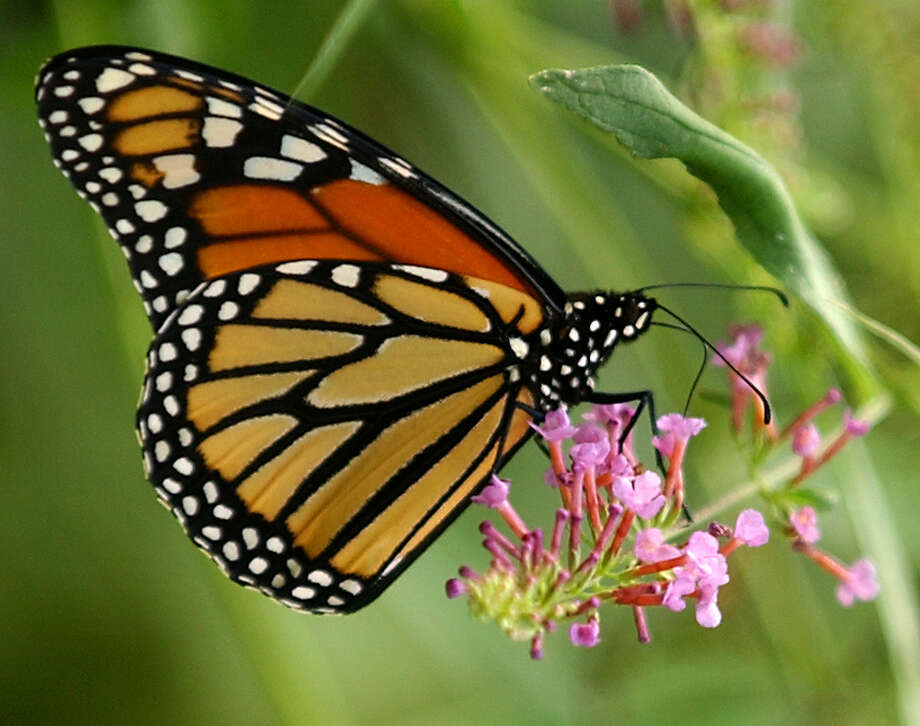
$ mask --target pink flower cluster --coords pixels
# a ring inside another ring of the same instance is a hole
[[[590,647],[600,642],[599,606],[605,601],[632,607],[640,641],[650,640],[643,608],[658,605],[674,611],[684,610],[687,597],[696,601],[697,622],[706,627],[716,627],[722,619],[717,603],[718,588],[729,582],[727,556],[740,545],[761,546],[770,537],[762,516],[753,510],[742,512],[733,531],[719,524],[707,532],[695,532],[681,545],[669,544],[660,525],[674,524],[681,512],[684,482],[682,464],[689,440],[703,429],[706,422],[672,413],[657,420],[659,433],[652,442],[668,463],[664,479],[658,473],[644,469],[633,450],[631,429],[636,412],[628,405],[595,406],[582,424],[575,427],[564,410],[550,411],[537,429],[548,445],[551,464],[546,481],[558,489],[562,503],[548,537],[541,528],[529,528],[508,500],[511,483],[496,477],[472,500],[499,513],[513,536],[508,537],[487,521],[479,526],[492,561],[485,574],[461,567],[460,577],[447,581],[448,597],[469,596],[473,612],[497,619],[514,639],[530,638],[532,657],[542,657],[544,636],[562,621],[576,619],[569,627],[569,638],[575,646]],[[585,544],[591,547],[586,555],[580,551]]]
[[[814,421],[818,415],[841,401],[843,395],[836,389],[830,389],[823,397],[805,409],[778,434],[773,426],[764,427],[755,410],[754,428],[766,431],[771,447],[790,437],[792,450],[801,460],[800,471],[788,482],[787,491],[794,490],[837,455],[851,439],[866,435],[870,429],[868,422],[854,418],[850,409],[844,409],[840,433],[821,451],[822,440]],[[838,579],[837,596],[842,605],[849,606],[856,600],[871,600],[878,594],[879,586],[875,578],[875,566],[867,559],[860,559],[848,568],[830,555],[813,546],[820,538],[816,512],[810,505],[798,508],[786,507],[788,522],[787,532],[791,536],[793,547]],[[731,344],[720,344],[719,349],[726,358],[765,392],[767,370],[771,357],[758,349],[763,336],[763,330],[757,325],[733,327],[734,339]],[[743,380],[731,372],[733,423],[739,434],[743,425],[744,410],[750,400],[758,401],[747,387],[742,391]]]
[[[561,501],[550,529],[528,526],[509,501],[510,483],[495,476],[472,501],[498,512],[510,532],[508,536],[487,520],[479,526],[491,563],[484,573],[465,566],[445,585],[448,597],[466,596],[473,615],[497,622],[513,640],[530,640],[531,657],[542,658],[545,636],[566,621],[572,645],[591,648],[600,642],[600,606],[605,603],[631,607],[640,643],[651,640],[645,610],[653,606],[679,613],[693,601],[696,620],[702,627],[716,628],[723,618],[717,601],[720,589],[730,582],[728,558],[740,546],[759,547],[768,542],[769,530],[763,516],[753,508],[741,511],[732,527],[712,521],[706,530],[681,534],[685,481],[683,467],[689,442],[707,426],[704,420],[671,413],[659,418],[653,440],[662,474],[644,467],[633,447],[636,412],[629,404],[595,405],[579,425],[573,424],[564,408],[548,412],[541,423],[532,427],[543,437],[551,461],[544,481],[557,490]],[[731,364],[732,422],[740,435],[749,404],[753,404],[754,449],[751,458],[755,466],[787,438],[801,463],[799,473],[767,495],[777,525],[785,530],[795,548],[838,579],[837,597],[843,605],[874,598],[879,590],[873,564],[864,558],[847,567],[814,546],[821,537],[814,508],[801,505],[803,481],[829,461],[851,438],[866,434],[869,425],[844,412],[842,431],[824,450],[814,418],[841,399],[840,393],[833,389],[781,430],[764,418],[769,355],[758,348],[764,334],[758,326],[735,326],[733,341],[718,348]]]

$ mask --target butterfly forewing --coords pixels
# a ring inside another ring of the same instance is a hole
[[[518,359],[502,332],[514,320],[534,330],[543,319],[532,298],[512,288],[439,270],[369,263],[304,260],[234,273],[201,284],[163,325],[152,345],[138,423],[150,478],[193,539],[234,579],[258,588],[292,606],[315,611],[356,609],[377,595],[459,511],[500,460],[526,437],[528,417],[514,404],[533,402],[514,375]]]
[[[81,49],[52,59],[40,72],[37,93],[39,112],[56,164],[104,219],[127,255],[133,276],[155,329],[203,281],[267,264],[300,259],[331,259],[398,262],[476,276],[523,291],[555,310],[564,303],[564,294],[527,254],[490,221],[433,180],[363,134],[317,110],[233,74],[163,54],[115,47]]]

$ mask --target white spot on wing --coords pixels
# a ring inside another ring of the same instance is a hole
[[[268,539],[266,543],[266,548],[273,552],[280,553],[284,551],[284,542],[278,536],[273,536]]]
[[[235,542],[231,541],[224,544],[222,550],[225,557],[231,561],[235,561],[239,559],[240,553],[239,545]]]
[[[284,274],[294,274],[303,275],[308,273],[314,269],[317,263],[315,260],[302,260],[300,261],[288,262],[277,266],[276,270]]]
[[[319,138],[334,146],[343,150],[348,151],[347,137],[335,128],[325,124],[315,124],[308,127],[311,131]]]
[[[156,72],[155,69],[148,65],[143,63],[134,63],[129,66],[128,70],[133,73],[137,75],[147,75],[145,76],[155,75]]]
[[[121,69],[109,67],[104,70],[96,79],[96,88],[101,93],[107,93],[130,84],[135,80],[136,76]]]
[[[200,305],[194,304],[184,309],[177,319],[177,322],[181,325],[186,326],[195,324],[199,322],[204,312],[204,308]]]
[[[316,592],[314,588],[303,586],[296,586],[291,592],[293,597],[303,600],[307,600],[311,599],[315,596]]]
[[[255,100],[249,105],[249,109],[265,117],[275,121],[279,120],[283,114],[283,108],[280,106],[258,95]]]
[[[100,134],[93,133],[95,134],[88,134],[83,136],[78,139],[78,143],[86,150],[90,152],[95,152],[102,146],[103,138]]]
[[[146,222],[150,223],[155,222],[163,218],[168,213],[168,206],[157,200],[147,200],[136,202],[134,206],[136,213]]]
[[[235,118],[242,118],[242,108],[238,105],[227,101],[223,99],[209,96],[205,98],[208,108],[208,112],[214,115]]]
[[[207,285],[202,294],[206,297],[212,298],[221,296],[224,292],[226,288],[226,282],[223,280],[215,280]]]
[[[327,157],[326,152],[319,146],[304,139],[290,135],[284,135],[282,139],[280,151],[281,155],[294,159],[308,163],[313,163],[321,160]]]
[[[159,266],[170,276],[174,276],[180,272],[184,264],[183,259],[181,254],[174,252],[162,255],[158,261]]]
[[[529,350],[529,346],[523,339],[516,337],[509,339],[509,345],[515,356],[522,359],[526,357]]]
[[[224,148],[232,146],[235,142],[237,134],[242,130],[243,126],[239,121],[231,119],[213,116],[209,116],[204,119],[204,123],[202,127],[201,136],[207,146],[215,148]]]
[[[349,264],[342,264],[333,269],[331,275],[334,282],[345,287],[355,287],[359,283],[360,277],[360,271],[357,266]]]
[[[187,233],[185,229],[177,226],[169,228],[165,234],[164,239],[164,246],[168,249],[172,249],[182,245],[186,239]]]
[[[234,301],[226,301],[221,304],[218,314],[218,319],[225,321],[233,319],[239,312],[239,307]]]
[[[386,167],[403,177],[408,178],[413,178],[418,176],[405,161],[398,158],[380,157],[379,160],[381,165]]]
[[[184,510],[188,516],[194,516],[198,511],[200,506],[198,499],[192,496],[185,496],[182,501],[182,505]]]
[[[202,335],[200,330],[196,328],[189,328],[182,332],[181,337],[186,346],[190,351],[194,351],[198,349],[202,342]]]
[[[200,179],[200,175],[194,167],[196,157],[192,154],[170,154],[153,158],[153,162],[157,169],[164,173],[162,183],[164,188],[171,189],[182,187],[195,183]]]
[[[307,576],[308,580],[324,587],[327,587],[332,584],[333,580],[330,574],[326,571],[317,569],[310,572]]]
[[[387,183],[386,179],[374,170],[358,162],[354,159],[349,159],[352,168],[350,176],[351,179],[368,183],[375,185],[382,185]]]
[[[442,282],[448,279],[448,272],[439,269],[422,267],[410,265],[393,265],[393,269],[397,269],[421,278],[435,282]]]
[[[243,172],[246,177],[257,179],[266,179],[278,181],[290,181],[296,178],[303,169],[302,165],[294,162],[268,157],[253,156],[248,158],[244,163]]]
[[[260,276],[254,273],[245,273],[240,278],[238,282],[238,290],[240,295],[247,295],[257,288],[260,281]]]
[[[114,184],[118,182],[123,177],[123,172],[116,167],[105,167],[99,170],[98,175],[109,183]]]
[[[175,73],[178,77],[195,82],[203,82],[204,78],[200,75],[189,71],[177,69]]]

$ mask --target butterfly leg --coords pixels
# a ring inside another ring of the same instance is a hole
[[[655,411],[654,398],[650,389],[636,392],[624,393],[594,393],[585,400],[589,402],[603,405],[608,404],[637,402],[637,406],[634,414],[625,427],[618,442],[621,449],[626,439],[647,404],[648,407],[652,433],[658,436],[657,417]],[[664,477],[667,471],[659,450],[656,447],[655,452],[656,464]],[[682,503],[683,514],[689,523],[693,523],[693,518],[686,504]]]
[[[651,428],[653,436],[658,435],[657,420],[653,393],[649,390],[619,393],[593,393],[584,400],[593,404],[604,405],[626,403],[636,403],[635,412],[626,425],[618,440],[620,450],[647,405],[648,408]],[[660,452],[655,448],[656,463],[662,472],[666,471]]]
[[[540,424],[544,421],[546,412],[531,406],[524,404],[519,401],[515,401],[515,407],[530,415],[535,423]],[[552,457],[545,442],[542,438],[538,437],[535,440],[538,447],[548,460]]]

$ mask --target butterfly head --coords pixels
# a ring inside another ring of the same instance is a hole
[[[618,343],[633,341],[648,329],[653,313],[657,306],[656,301],[637,292],[621,293],[572,293],[561,317],[539,332],[539,345],[533,356],[534,369],[530,377],[543,409],[552,408],[562,403],[573,404],[584,399],[594,387],[594,373],[610,356]]]

